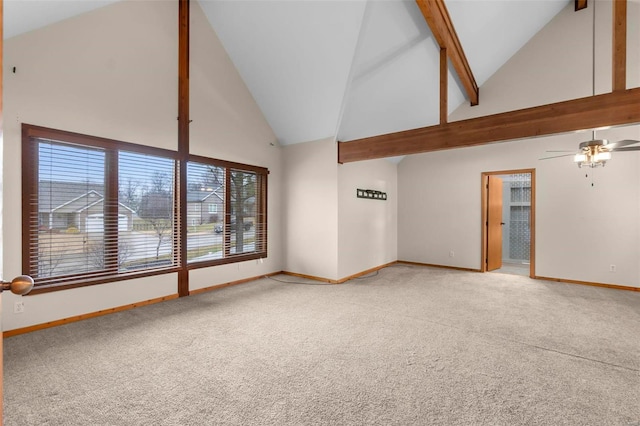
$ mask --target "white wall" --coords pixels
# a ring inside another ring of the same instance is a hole
[[[190,270],[190,289],[193,290],[282,270],[282,152],[273,132],[227,54],[198,3],[194,1],[191,5],[190,66],[190,152],[193,154],[269,168],[267,209],[268,225],[268,257],[259,261],[255,260],[208,268]]]
[[[338,165],[338,248],[338,277],[344,278],[397,260],[397,205],[398,201],[397,164],[385,160],[372,160]],[[387,201],[356,198],[357,188],[377,190],[387,193]]]
[[[397,164],[384,160],[366,161],[341,165],[337,164],[337,147],[334,137],[317,141],[284,146],[285,180],[285,234],[284,241],[285,271],[330,280],[340,280],[378,266],[397,260]],[[356,198],[356,188],[377,190],[387,192],[388,201],[361,199]]]
[[[284,243],[285,271],[332,280],[338,280],[338,179],[337,146],[333,137],[317,141],[285,146],[283,149],[285,170],[284,183],[284,211],[283,220],[286,225],[284,233]]]
[[[123,1],[5,41],[4,48],[4,229],[4,277],[12,277],[21,273],[21,244],[20,125],[26,123],[169,149],[177,150],[177,2]],[[192,289],[281,270],[280,238],[281,168],[277,144],[270,146],[276,139],[211,29],[207,25],[197,4],[192,4],[193,26],[192,41],[192,153],[267,167],[271,170],[268,202],[270,219],[269,256],[263,263],[245,262],[239,265],[193,271],[190,284]],[[105,284],[25,297],[25,313],[14,315],[12,306],[17,297],[6,293],[3,302],[3,327],[8,330],[147,300],[177,293],[176,273],[148,278]]]
[[[579,142],[590,139],[590,131],[410,156],[404,159],[398,166],[399,204],[398,257],[402,260],[480,269],[481,246],[480,177],[482,172],[536,168],[536,275],[559,278],[640,287],[640,228],[637,221],[640,216],[640,155],[636,153],[616,153],[604,169],[578,169],[569,158],[540,161],[546,150],[576,150]],[[590,3],[590,12],[573,12],[572,5],[556,17],[481,88],[480,107],[462,105],[451,117],[459,119],[590,95],[591,75],[584,76],[586,68],[590,72],[591,50],[573,44],[577,40],[586,45],[590,39],[593,8]],[[611,50],[610,41],[597,41],[597,92],[609,90],[604,78],[610,65]],[[616,140],[624,138],[640,139],[640,126],[598,131],[597,136]],[[611,21],[610,5],[597,2],[597,18]],[[637,4],[630,3],[635,22],[640,22]],[[629,48],[638,50],[640,41],[636,39]],[[617,265],[617,273],[608,272],[611,264]],[[637,74],[640,68],[636,60],[632,67]],[[455,258],[448,257],[449,250],[455,250]]]
[[[2,231],[4,223],[4,207],[2,203],[0,203],[0,280],[4,280],[6,277],[3,272],[4,246],[3,240],[4,236]],[[4,169],[3,165],[4,149],[4,140],[3,129],[4,127],[2,117],[2,113],[0,110],[0,175],[1,177]],[[4,180],[0,178],[0,200],[3,196],[4,186]],[[3,96],[1,92],[2,92],[2,88],[0,88],[0,96]]]
[[[5,164],[15,163],[20,146],[18,137],[21,123],[27,123],[171,149],[177,149],[176,101],[177,93],[177,22],[177,5],[172,2],[147,2],[123,1],[5,41],[4,64]],[[9,177],[19,177],[19,168],[13,167],[5,172],[6,181],[19,182]]]

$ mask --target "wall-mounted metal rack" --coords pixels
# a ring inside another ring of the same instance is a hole
[[[384,192],[379,191],[375,190],[365,189],[357,189],[357,197],[360,198],[364,198],[382,200],[387,200],[387,194]]]

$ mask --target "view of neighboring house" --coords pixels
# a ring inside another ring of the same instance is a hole
[[[104,188],[103,184],[56,181],[39,181],[39,190],[38,221],[40,229],[47,230],[65,230],[71,227],[75,227],[81,232],[103,232],[104,198]],[[192,190],[187,193],[188,208],[188,224],[192,226],[218,222],[222,221],[224,212],[224,200],[220,192],[224,189],[220,186],[214,190]],[[119,230],[131,231],[133,227],[133,222],[137,215],[135,211],[123,203],[119,203]],[[246,202],[253,206],[255,196]],[[253,211],[249,207],[245,213]]]
[[[224,206],[223,195],[219,193],[222,191],[222,185],[214,190],[192,190],[187,192],[187,225],[192,226],[218,222],[222,220],[224,211]]]
[[[38,223],[41,230],[64,230],[74,227],[81,232],[103,232],[104,206],[104,186],[100,184],[73,182],[51,181],[39,181]],[[122,231],[131,231],[133,227],[133,221],[136,215],[132,209],[119,202],[118,229]]]

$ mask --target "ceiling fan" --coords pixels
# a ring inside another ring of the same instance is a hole
[[[614,142],[610,142],[606,139],[595,139],[580,143],[578,152],[564,151],[546,151],[549,152],[571,152],[567,154],[541,158],[541,160],[571,156],[574,156],[574,161],[580,168],[584,166],[593,168],[605,165],[607,160],[610,160],[613,152],[640,151],[640,146],[630,146],[628,145],[640,144],[640,140],[635,140],[627,139]]]

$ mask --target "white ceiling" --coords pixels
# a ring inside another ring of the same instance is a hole
[[[115,2],[118,0],[3,0],[4,7],[3,34],[5,39],[46,26],[51,24],[107,5]]]
[[[439,122],[439,48],[414,0],[290,1],[269,0],[265,1],[201,0],[202,7],[243,78],[276,134],[281,144],[299,143],[334,136],[343,141],[435,124]],[[571,0],[447,0],[446,4],[477,81],[480,86]],[[451,112],[466,99],[450,67],[449,108]]]
[[[234,63],[279,140],[283,144],[302,142],[328,137],[335,134],[364,10],[367,3],[360,1],[200,1],[202,7]]]
[[[200,0],[201,6],[281,144],[292,144],[336,136],[343,141],[435,124],[439,121],[439,49],[414,0]],[[446,0],[447,7],[477,82],[480,86],[571,0]],[[5,39],[111,3],[117,0],[4,0]],[[450,66],[449,106],[450,112],[465,101],[465,97]]]
[[[349,140],[423,126],[430,117],[439,118],[439,48],[415,1],[401,2],[380,1],[368,3],[367,13],[362,22],[361,40],[353,65],[353,71],[338,134],[339,140]],[[450,80],[454,103],[458,104],[463,98],[454,81]]]

